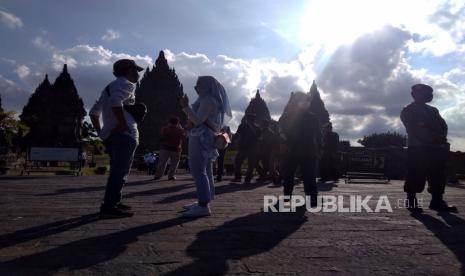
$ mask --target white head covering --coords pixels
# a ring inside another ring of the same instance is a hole
[[[202,82],[208,89],[205,96],[207,95],[210,96],[216,100],[219,107],[221,118],[221,125],[228,121],[232,118],[232,112],[228,97],[224,88],[214,77],[210,76],[201,76],[197,79]]]

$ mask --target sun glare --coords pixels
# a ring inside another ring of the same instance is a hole
[[[316,0],[309,3],[307,10],[303,15],[300,34],[300,39],[305,42],[316,42],[321,43],[326,49],[332,49],[341,45],[350,43],[360,36],[366,33],[371,32],[387,24],[391,23],[392,19],[391,15],[396,12],[395,5],[391,5],[384,1],[368,0],[355,0],[349,1],[327,0]]]

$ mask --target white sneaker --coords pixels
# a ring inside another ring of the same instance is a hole
[[[192,209],[193,207],[198,206],[198,203],[196,202],[194,202],[183,206],[183,209],[188,210]]]
[[[212,213],[211,212],[209,207],[202,207],[197,205],[197,206],[194,207],[184,212],[183,215],[185,217],[201,217],[208,216]]]

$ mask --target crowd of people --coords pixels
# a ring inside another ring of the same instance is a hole
[[[338,151],[339,137],[332,129],[331,123],[321,124],[315,114],[310,111],[310,95],[302,92],[293,92],[278,122],[264,120],[258,123],[256,114],[246,113],[233,138],[237,151],[234,164],[234,182],[242,182],[242,164],[247,159],[247,167],[243,184],[250,184],[256,170],[258,177],[257,182],[271,181],[284,187],[284,195],[292,196],[297,174],[302,179],[305,193],[310,199],[311,206],[318,205],[318,192],[316,178],[317,166],[322,181],[338,180]],[[217,146],[218,133],[225,133],[231,136],[231,130],[226,124],[232,116],[232,112],[227,93],[221,83],[212,76],[199,76],[194,87],[198,97],[192,104],[185,94],[178,102],[187,116],[187,125],[181,126],[179,118],[173,116],[161,132],[159,156],[147,151],[144,159],[148,166],[148,174],[154,174],[154,180],[162,179],[169,162],[168,180],[176,180],[175,173],[180,161],[183,140],[187,135],[188,143],[188,166],[196,185],[197,201],[184,206],[183,217],[199,217],[211,215],[211,204],[215,197],[213,162],[217,160],[216,181],[222,181],[224,173],[224,159],[227,148]],[[110,171],[100,212],[103,217],[123,217],[132,216],[131,207],[122,203],[122,189],[128,176],[138,142],[137,118],[142,116],[132,114],[135,98],[134,91],[139,77],[138,72],[144,70],[132,60],[123,59],[114,63],[113,72],[116,78],[102,93],[90,112],[92,123],[102,139],[110,156]],[[408,175],[404,189],[407,194],[408,209],[414,212],[421,212],[415,194],[423,191],[427,179],[429,183],[428,191],[432,194],[431,209],[442,211],[456,211],[455,207],[447,205],[443,198],[444,189],[446,178],[444,173],[445,157],[449,151],[447,140],[447,125],[435,108],[425,104],[432,100],[432,87],[421,84],[412,87],[413,103],[404,108],[401,117],[408,134]],[[99,122],[103,117],[103,127]]]

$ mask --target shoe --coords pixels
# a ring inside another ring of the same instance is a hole
[[[457,213],[458,211],[457,207],[453,206],[449,206],[444,200],[432,200],[430,203],[429,208],[438,212],[448,212]]]
[[[221,182],[222,180],[222,176],[217,176],[216,179],[217,182]]]
[[[115,207],[113,208],[101,208],[99,215],[100,215],[100,218],[108,219],[113,218],[120,218],[131,217],[135,214],[132,212],[126,211]]]
[[[161,177],[155,177],[152,179],[156,181],[161,179]]]
[[[421,208],[416,197],[407,197],[407,199],[405,202],[405,206],[407,210],[413,213],[421,213],[423,212],[423,208]]]
[[[194,202],[183,206],[183,209],[188,210],[189,210],[195,207],[196,206],[198,206],[198,203],[196,202]]]
[[[318,206],[318,195],[310,195],[310,205],[313,209],[314,208]]]
[[[169,177],[168,180],[171,181],[176,180],[176,177],[172,176],[174,177]]]
[[[186,217],[199,217],[210,216],[211,214],[210,208],[208,207],[194,206],[194,207],[190,209],[183,213],[183,216]]]
[[[116,206],[116,208],[120,209],[121,210],[130,210],[133,208],[130,206],[122,203],[118,203]]]

